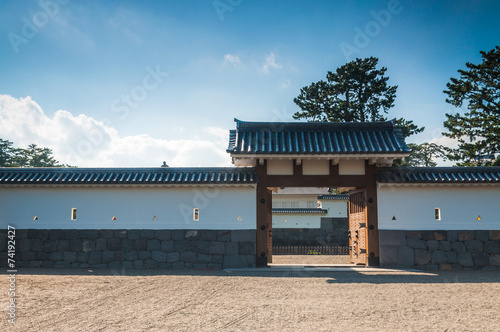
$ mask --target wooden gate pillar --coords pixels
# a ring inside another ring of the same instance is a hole
[[[265,160],[263,165],[258,164],[256,167],[256,171],[258,178],[256,194],[257,196],[257,207],[256,216],[257,220],[256,241],[256,267],[265,267],[267,264],[272,262],[272,192],[267,187],[267,161]]]
[[[379,245],[378,222],[377,195],[376,172],[376,165],[369,165],[368,161],[366,161],[365,169],[366,183],[367,212],[367,229],[368,233],[367,240],[367,266],[379,266]]]

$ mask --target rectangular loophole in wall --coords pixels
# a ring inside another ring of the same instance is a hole
[[[199,208],[194,208],[193,211],[193,220],[195,221],[199,221]]]
[[[434,211],[435,215],[435,219],[436,221],[440,221],[441,219],[441,213],[440,208],[435,208]]]
[[[76,220],[77,218],[77,208],[72,208],[71,211],[71,220]]]

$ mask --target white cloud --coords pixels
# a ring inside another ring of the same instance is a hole
[[[241,63],[239,56],[235,55],[227,54],[224,55],[224,60],[223,64],[229,64],[236,65],[240,65]]]
[[[268,73],[270,68],[278,69],[281,68],[281,65],[277,63],[276,62],[276,57],[274,53],[272,51],[270,54],[266,56],[265,62],[263,66],[263,69],[264,73]]]
[[[289,79],[286,80],[281,82],[280,85],[281,89],[285,89],[289,86],[290,86],[291,83]]]
[[[164,160],[171,166],[230,166],[230,157],[225,151],[226,146],[220,144],[223,129],[210,127],[203,130],[208,133],[214,135],[214,139],[196,140],[189,139],[167,140],[154,138],[146,134],[131,136],[120,136],[119,132],[103,123],[83,114],[76,116],[65,110],[59,110],[52,116],[46,115],[41,107],[29,97],[18,99],[8,95],[0,95],[0,138],[12,141],[16,147],[26,147],[32,143],[52,149],[57,160],[62,163],[82,167],[159,167]]]

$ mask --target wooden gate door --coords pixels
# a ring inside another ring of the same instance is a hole
[[[366,194],[365,190],[358,190],[349,192],[349,238],[350,260],[351,264],[367,264],[367,224],[366,201]]]

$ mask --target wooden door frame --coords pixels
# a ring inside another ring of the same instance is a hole
[[[272,192],[267,188],[274,187],[355,187],[358,189],[366,190],[367,204],[366,208],[367,230],[367,266],[379,266],[379,249],[377,199],[377,188],[375,175],[376,169],[375,165],[365,161],[365,175],[339,175],[339,167],[330,162],[330,175],[302,175],[302,163],[298,163],[297,160],[293,160],[293,175],[267,175],[267,159],[262,162],[257,164],[255,168],[258,177],[256,192],[256,216],[257,220],[256,239],[256,267],[264,267],[272,261]]]

